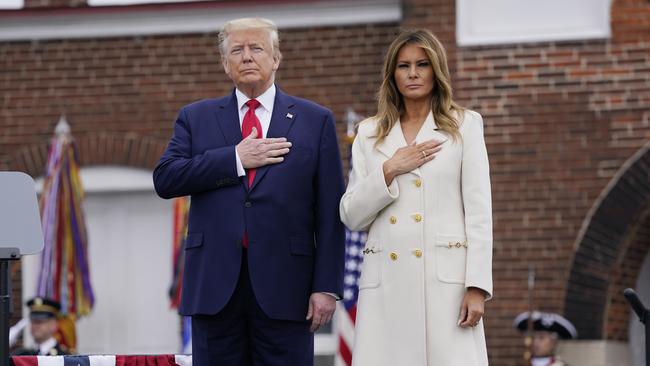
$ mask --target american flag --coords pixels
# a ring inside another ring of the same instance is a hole
[[[69,356],[14,356],[10,358],[12,366],[192,366],[192,360],[191,356],[181,355],[150,355],[146,356],[134,355],[93,355],[89,356],[75,355]]]
[[[354,331],[357,305],[358,291],[358,283],[361,271],[361,265],[363,260],[362,253],[367,237],[367,233],[363,232],[350,231],[346,227],[346,245],[343,300],[339,304],[337,322],[337,326],[339,341],[338,350],[335,361],[336,366],[352,366],[352,348],[354,341]]]
[[[354,343],[356,314],[358,293],[359,291],[358,284],[361,272],[361,265],[363,260],[362,251],[365,245],[367,238],[367,233],[363,232],[351,231],[346,228],[346,245],[343,301],[337,302],[337,329],[339,341],[337,353],[335,359],[335,366],[352,366],[352,348]],[[355,126],[356,122],[362,120],[364,117],[356,113],[352,109],[348,109],[346,113],[348,142],[352,145],[355,135]],[[352,163],[350,158],[350,170],[352,167]]]

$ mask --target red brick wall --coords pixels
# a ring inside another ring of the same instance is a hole
[[[495,298],[487,310],[488,340],[492,363],[498,365],[516,365],[522,351],[518,334],[510,329],[510,323],[516,312],[527,310],[526,285],[528,267],[533,264],[537,271],[535,301],[537,308],[563,313],[568,279],[577,237],[589,210],[619,167],[650,139],[650,2],[639,1],[616,1],[612,9],[613,35],[611,40],[542,43],[500,46],[459,48],[457,54],[456,88],[458,97],[465,105],[482,113],[486,123],[486,138],[491,161],[493,190],[495,239],[494,266]],[[624,339],[626,334],[605,328],[604,337]],[[610,317],[621,319],[629,315],[613,311]],[[640,245],[639,253],[647,253],[647,247]],[[618,306],[617,311],[626,311],[625,306]],[[606,317],[605,312],[593,316]]]
[[[491,365],[519,366],[522,352],[520,336],[510,328],[515,314],[526,309],[526,278],[530,263],[538,270],[535,300],[538,308],[563,313],[578,234],[589,211],[618,168],[650,138],[650,5],[646,0],[615,0],[612,10],[613,37],[608,40],[545,43],[461,48],[455,46],[455,0],[406,0],[403,6],[405,18],[402,24],[366,25],[285,30],[281,33],[284,58],[277,81],[285,91],[311,99],[334,110],[342,138],[345,128],[343,117],[347,106],[364,115],[373,115],[383,53],[399,27],[428,27],[438,35],[448,49],[457,98],[461,103],[484,114],[492,174],[495,234],[494,267],[495,297],[487,306],[486,324]],[[189,101],[226,94],[232,88],[219,63],[214,34],[196,35],[0,43],[0,169],[22,169],[37,177],[43,171],[47,142],[61,113],[65,113],[79,142],[83,164],[121,164],[151,168],[168,139],[177,110]],[[615,301],[607,316],[605,337],[624,339],[626,334],[621,330],[625,307]],[[612,292],[630,277],[634,272],[612,276]],[[348,156],[343,137],[341,150]]]
[[[125,38],[98,40],[19,42],[0,44],[0,65],[4,81],[0,126],[3,132],[0,136],[0,166],[19,168],[38,176],[43,169],[48,141],[60,115],[64,112],[77,140],[97,139],[103,144],[103,139],[130,139],[137,145],[143,137],[166,145],[177,112],[181,106],[195,100],[229,94],[233,85],[223,72],[215,44],[216,34],[182,36]],[[374,101],[384,50],[396,32],[396,24],[289,30],[282,32],[281,45],[284,58],[277,76],[278,84],[287,92],[311,99],[332,109],[341,121],[347,106],[364,115],[373,114],[376,107]],[[111,150],[85,151],[86,146],[81,144],[81,156],[88,157],[87,164],[120,163]],[[157,159],[146,157],[135,165],[152,167]],[[106,148],[129,152],[129,147],[112,145]],[[91,150],[99,148],[92,142],[86,147]],[[346,126],[341,122],[339,129],[343,134]]]

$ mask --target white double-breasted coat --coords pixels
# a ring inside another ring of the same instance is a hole
[[[353,366],[486,366],[488,362],[482,320],[475,328],[462,328],[457,325],[462,300],[467,287],[477,287],[492,295],[492,231],[491,198],[488,157],[484,140],[482,116],[467,109],[459,119],[461,139],[454,141],[453,137],[437,128],[431,113],[416,136],[418,144],[431,139],[447,140],[433,160],[410,172],[399,176],[387,188],[383,173],[383,163],[406,143],[398,120],[384,140],[375,146],[376,120],[369,119],[361,123],[352,150],[352,171],[347,189],[341,201],[340,210],[342,220],[351,230],[368,230],[360,281],[353,356]]]

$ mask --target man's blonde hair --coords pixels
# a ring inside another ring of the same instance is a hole
[[[242,18],[238,19],[232,20],[224,24],[223,28],[218,36],[218,40],[219,50],[223,59],[227,56],[228,38],[231,33],[236,31],[252,29],[262,29],[267,31],[270,37],[273,52],[273,56],[280,59],[281,55],[279,45],[279,38],[278,29],[274,22],[268,19],[262,18]]]

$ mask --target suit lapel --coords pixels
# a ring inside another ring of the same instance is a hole
[[[228,145],[237,145],[242,139],[241,128],[239,122],[239,116],[237,108],[237,99],[234,93],[234,88],[231,96],[223,99],[215,113],[217,120],[217,125],[221,131]]]
[[[286,137],[293,123],[298,117],[294,109],[294,103],[291,97],[282,92],[278,87],[276,93],[271,120],[267,134],[264,138],[269,138]],[[252,185],[250,189],[252,191],[266,174],[273,164],[258,168]]]
[[[232,94],[222,100],[218,107],[214,112],[217,120],[217,125],[221,132],[227,144],[228,145],[233,146],[239,144],[242,139],[241,128],[239,122],[239,114],[237,106],[237,100],[234,89],[233,90]],[[245,189],[248,187],[245,179],[239,179]]]

